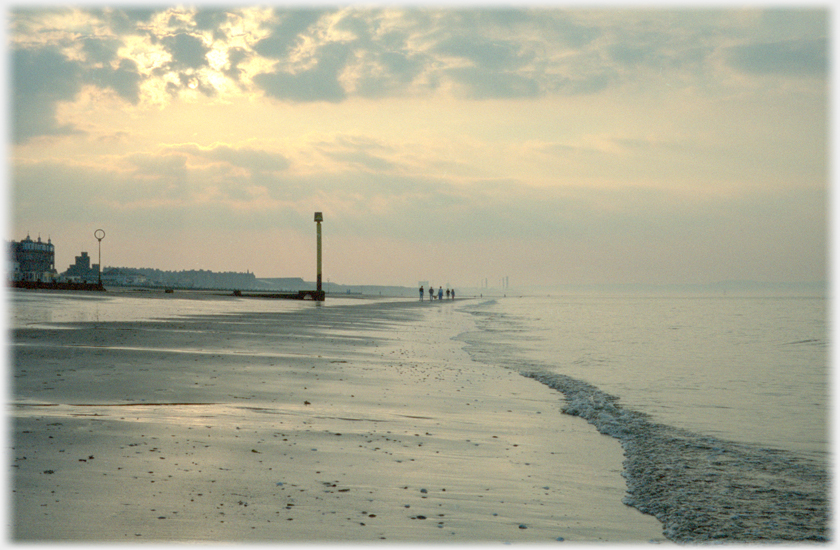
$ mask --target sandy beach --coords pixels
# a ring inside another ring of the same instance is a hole
[[[454,336],[473,327],[469,316],[458,311],[459,302],[370,302],[325,308],[315,304],[293,313],[240,313],[160,321],[91,323],[18,329],[11,334],[10,412],[12,433],[9,534],[13,541],[186,542],[342,542],[383,540],[393,542],[640,542],[664,540],[659,522],[625,505],[621,446],[580,419],[561,414],[563,395],[514,372],[473,362]]]

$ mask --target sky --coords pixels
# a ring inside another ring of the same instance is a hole
[[[136,9],[114,3],[113,7],[9,7],[7,16],[8,186],[7,240],[50,238],[56,248],[56,270],[63,273],[83,250],[97,261],[96,229],[106,231],[101,246],[102,266],[252,272],[258,277],[316,277],[316,212],[323,212],[323,278],[336,283],[415,286],[422,280],[459,287],[495,286],[506,276],[511,287],[534,285],[642,283],[669,284],[739,280],[802,282],[826,280],[829,256],[830,10],[823,7],[667,8],[532,6],[264,6],[232,5]]]

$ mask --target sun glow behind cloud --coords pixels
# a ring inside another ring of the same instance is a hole
[[[57,269],[63,270],[81,250],[89,250],[92,230],[105,225],[113,247],[108,265],[177,269],[252,270],[260,276],[308,276],[313,211],[323,211],[331,250],[325,265],[334,281],[409,285],[428,278],[464,285],[504,275],[525,283],[706,281],[731,278],[816,280],[824,277],[827,177],[827,14],[826,10],[410,9],[206,8],[182,9],[16,9],[11,14],[13,239],[31,232],[51,235],[57,246]],[[190,242],[191,252],[183,255],[172,247]]]

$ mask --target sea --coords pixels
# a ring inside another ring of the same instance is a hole
[[[515,371],[559,392],[564,400],[563,412],[593,425],[600,432],[619,441],[624,453],[625,503],[658,518],[668,539],[679,542],[830,541],[830,475],[832,459],[828,300],[825,296],[683,296],[547,295],[462,298],[450,304],[426,303],[430,307],[449,306],[473,320],[474,328],[456,336],[474,361]],[[99,322],[163,319],[181,316],[261,311],[281,313],[314,307],[312,303],[284,300],[234,299],[198,293],[138,300],[128,294],[11,292],[6,299],[10,327],[57,325],[74,321]],[[383,299],[329,298],[317,307],[363,306]]]
[[[696,296],[584,296],[505,297],[474,302],[462,308],[474,317],[478,330],[460,335],[475,360],[512,369],[562,393],[566,397],[565,413],[580,417],[621,443],[625,456],[623,475],[629,490],[624,502],[660,519],[668,539],[681,542],[737,541],[830,541],[830,371],[826,297]]]

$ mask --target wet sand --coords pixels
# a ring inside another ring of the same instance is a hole
[[[561,414],[562,395],[533,380],[471,361],[453,336],[472,327],[470,317],[456,310],[459,303],[374,302],[346,307],[313,307],[289,314],[258,313],[130,323],[87,323],[65,328],[18,329],[11,336],[11,467],[11,538],[17,541],[184,542],[345,542],[384,540],[394,542],[547,542],[556,541],[643,542],[663,539],[660,522],[622,504],[625,488],[620,445],[582,420]]]

